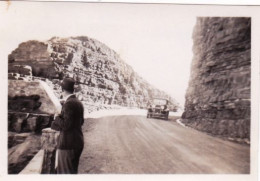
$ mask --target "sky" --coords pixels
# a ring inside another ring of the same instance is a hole
[[[68,3],[18,2],[11,2],[9,5],[4,2],[0,2],[0,10],[1,14],[0,19],[2,23],[0,36],[1,60],[6,60],[9,53],[16,48],[22,42],[30,40],[37,40],[44,41],[49,39],[54,36],[64,37],[77,36],[87,36],[95,39],[105,44],[117,52],[125,62],[132,66],[137,73],[157,88],[166,92],[179,102],[183,106],[185,102],[185,95],[188,84],[190,74],[191,64],[193,54],[192,49],[193,44],[192,35],[197,16],[203,16],[211,14],[218,15],[218,8],[222,11],[221,15],[230,14],[229,8],[219,7],[214,7],[213,9],[209,6],[191,6],[160,4],[134,4],[106,3],[102,4],[90,3]]]

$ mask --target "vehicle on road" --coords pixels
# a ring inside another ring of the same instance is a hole
[[[147,117],[148,118],[161,118],[167,120],[168,120],[169,114],[168,102],[170,102],[166,99],[160,98],[155,98],[152,103],[148,106]]]

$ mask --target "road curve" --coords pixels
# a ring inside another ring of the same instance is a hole
[[[87,119],[83,127],[85,143],[84,149],[80,159],[79,169],[79,173],[84,174],[97,174],[102,173],[107,174],[109,173],[120,174],[182,174],[193,173],[198,174],[202,173],[209,174],[215,173],[246,174],[250,172],[250,146],[239,144],[213,137],[201,132],[189,128],[183,127],[178,124],[173,120],[167,121],[156,119],[148,119],[143,116],[111,116],[95,119]]]

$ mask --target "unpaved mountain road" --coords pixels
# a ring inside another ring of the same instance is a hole
[[[156,119],[148,119],[143,116],[109,116],[104,118],[90,119],[86,119],[83,129],[84,133],[85,145],[83,152],[80,159],[79,173],[84,174],[97,174],[102,173],[106,174],[110,173],[117,174],[158,174],[203,173],[207,174],[214,173],[250,173],[250,146],[235,143],[216,138],[189,128],[183,127],[175,122],[174,119],[167,121]]]

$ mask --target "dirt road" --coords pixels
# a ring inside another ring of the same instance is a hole
[[[250,173],[250,147],[247,145],[243,145],[216,138],[192,129],[184,127],[178,124],[173,120],[167,121],[156,119],[148,119],[143,116],[111,116],[97,119],[87,119],[84,125],[85,146],[80,160],[79,173],[113,173],[154,174],[167,173],[171,174],[178,173]]]

